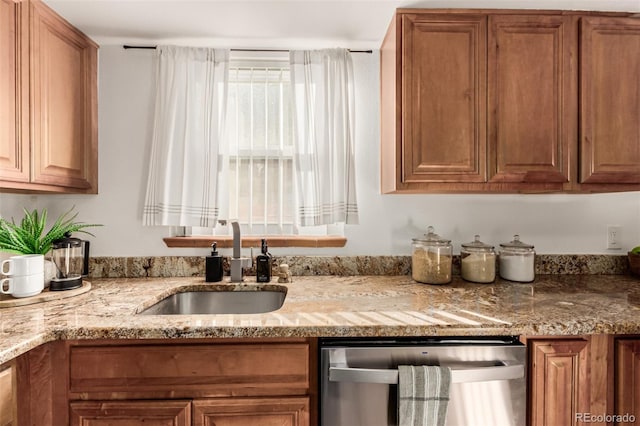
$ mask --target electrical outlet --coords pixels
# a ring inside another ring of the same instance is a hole
[[[621,236],[621,227],[617,225],[607,225],[607,250],[620,250],[621,248],[620,242]]]

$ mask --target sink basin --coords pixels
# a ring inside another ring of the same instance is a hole
[[[283,305],[286,295],[286,287],[279,286],[276,290],[259,289],[225,290],[188,291],[173,294],[139,313],[142,315],[182,315],[205,314],[254,314],[275,311]]]

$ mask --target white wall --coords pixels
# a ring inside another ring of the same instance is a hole
[[[272,249],[273,254],[408,255],[411,249],[411,238],[422,235],[428,225],[434,225],[438,234],[452,239],[457,253],[461,243],[472,241],[474,234],[479,233],[484,241],[495,245],[512,239],[513,234],[519,233],[524,241],[535,245],[538,252],[547,254],[620,253],[640,244],[640,192],[613,194],[575,195],[381,195],[379,187],[379,55],[353,54],[357,83],[357,186],[361,225],[346,227],[347,245],[344,249]],[[96,228],[92,247],[94,256],[206,255],[207,249],[168,249],[160,238],[170,235],[167,229],[142,227],[140,214],[144,196],[150,147],[154,76],[153,50],[124,50],[118,46],[102,46],[99,55],[99,195],[0,195],[0,214],[4,217],[21,217],[22,207],[48,208],[51,214],[59,214],[72,205],[80,212],[78,220],[105,224],[103,228]],[[606,251],[606,224],[613,224],[622,226],[621,252]]]

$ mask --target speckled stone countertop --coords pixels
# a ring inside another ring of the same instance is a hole
[[[626,275],[539,275],[533,283],[525,284],[498,280],[492,284],[470,284],[455,276],[452,284],[436,286],[416,283],[408,275],[392,276],[360,276],[342,277],[332,276],[294,277],[294,283],[282,284],[288,288],[284,305],[277,311],[262,314],[145,316],[136,314],[170,294],[195,289],[217,289],[219,285],[205,283],[202,277],[94,279],[88,293],[71,298],[20,307],[0,309],[0,363],[7,361],[45,342],[58,339],[133,338],[271,337],[467,335],[571,335],[602,333],[640,334],[640,280]],[[256,287],[249,277],[239,290]]]

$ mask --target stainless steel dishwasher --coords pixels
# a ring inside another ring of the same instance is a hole
[[[325,426],[384,426],[397,425],[397,389],[399,365],[432,365],[447,366],[452,369],[452,382],[446,422],[447,426],[522,426],[526,424],[526,347],[515,337],[502,337],[393,339],[378,338],[372,339],[320,339],[320,346],[320,425]]]

